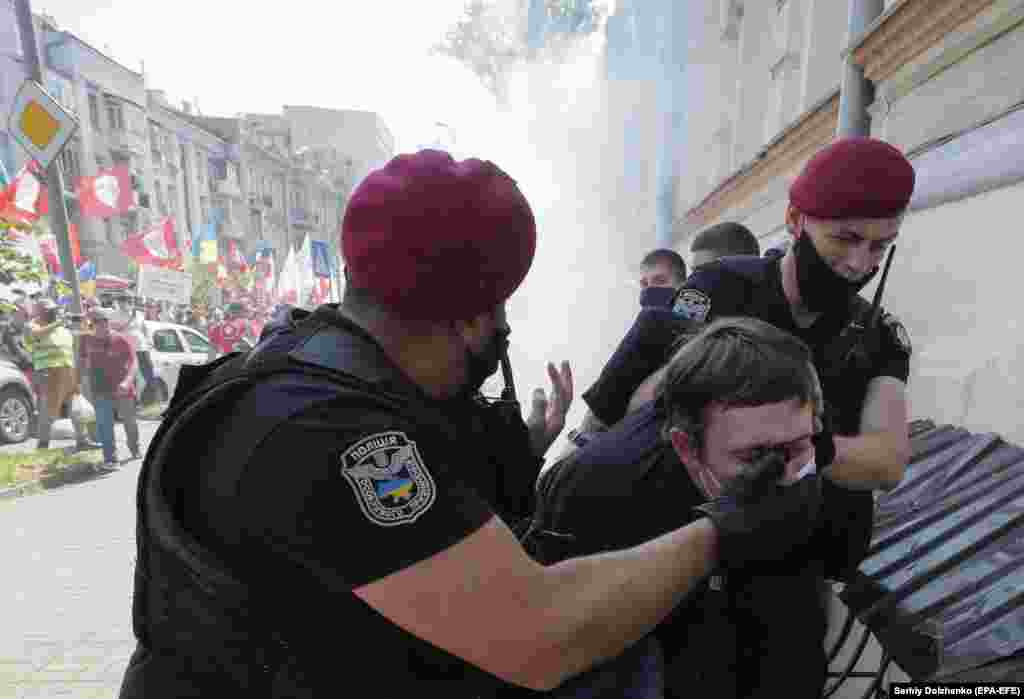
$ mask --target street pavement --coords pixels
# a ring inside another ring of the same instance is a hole
[[[0,699],[67,697],[78,699],[116,698],[124,670],[134,647],[131,625],[131,601],[135,551],[135,494],[141,460],[126,462],[118,471],[23,498],[0,500],[0,594]],[[74,445],[69,425],[57,424],[51,447]],[[140,420],[140,439],[145,450],[160,423]],[[122,459],[129,456],[121,424],[115,428]],[[35,440],[19,445],[0,447],[0,452],[32,450]],[[65,445],[58,436],[69,438]]]

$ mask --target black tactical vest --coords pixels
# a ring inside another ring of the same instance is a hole
[[[180,514],[189,495],[178,472],[187,473],[191,448],[204,423],[237,400],[257,381],[284,374],[318,378],[342,395],[352,392],[362,402],[377,401],[381,408],[403,414],[417,410],[404,395],[389,394],[371,370],[361,371],[330,319],[335,310],[325,306],[315,312],[293,311],[294,327],[264,338],[251,353],[229,355],[203,367],[183,367],[177,390],[143,464],[137,491],[137,548],[132,621],[138,645],[128,667],[120,694],[121,699],[182,699],[186,697],[264,697],[275,699],[335,696],[361,684],[382,678],[347,678],[338,674],[338,656],[344,653],[347,666],[359,666],[359,653],[378,654],[387,649],[393,659],[423,678],[423,687],[454,697],[496,696],[507,685],[389,624],[353,595],[335,595],[323,602],[346,621],[338,636],[364,628],[372,632],[350,640],[311,638],[292,625],[280,591],[261,588],[259,564],[241,555],[226,561],[184,528]],[[305,405],[265,405],[245,415],[253,417],[243,445],[228,464],[217,464],[214,488],[228,493],[263,438]],[[324,596],[319,590],[287,590],[290,596]]]

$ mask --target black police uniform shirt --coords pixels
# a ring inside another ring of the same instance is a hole
[[[643,308],[596,381],[582,396],[593,414],[607,426],[612,426],[624,416],[633,393],[646,378],[668,360],[675,343],[683,334],[697,331],[697,324],[684,315],[676,312],[671,307],[648,306]]]
[[[279,591],[281,611],[313,697],[336,692],[340,682],[365,684],[396,697],[414,688],[437,688],[447,696],[475,696],[465,686],[503,686],[496,678],[405,632],[355,598],[353,590],[429,558],[472,534],[493,516],[492,509],[467,479],[476,465],[474,452],[442,426],[446,406],[427,397],[390,362],[380,347],[358,327],[338,316],[340,343],[334,350],[342,368],[399,398],[398,410],[383,410],[370,392],[363,400],[339,393],[323,379],[288,376],[261,382],[215,426],[216,437],[211,439],[200,462],[210,467],[196,470],[185,521],[196,536],[230,562],[243,555],[247,566],[255,558],[266,575],[259,583]],[[247,415],[265,405],[292,415],[260,444],[231,494],[219,493],[212,483],[216,464],[227,459],[247,438]],[[290,334],[280,318],[262,334],[261,346],[288,342]]]
[[[766,693],[773,688],[782,696],[818,697],[824,681],[826,662],[822,648],[828,622],[818,596],[822,579],[846,580],[866,553],[871,531],[871,493],[844,490],[825,479],[823,485],[825,515],[809,544],[782,564],[789,573],[734,580],[729,593],[712,589],[705,581],[655,630],[666,654],[668,697],[702,695],[728,697],[750,696],[753,688]],[[637,410],[553,467],[552,486],[545,494],[540,508],[549,513],[543,524],[546,529],[572,537],[562,550],[562,558],[630,548],[695,521],[694,507],[707,500],[692,482],[672,447],[660,437],[665,418],[656,401]]]
[[[895,317],[884,313],[879,331],[879,348],[871,357],[871,366],[865,370],[847,370],[840,380],[827,375],[826,348],[849,324],[851,312],[821,314],[810,327],[797,326],[782,287],[781,258],[744,257],[720,258],[694,271],[677,295],[673,313],[643,311],[604,368],[598,380],[582,395],[593,413],[606,424],[612,424],[623,416],[633,393],[645,379],[670,359],[673,344],[688,322],[699,324],[730,316],[750,316],[772,324],[802,339],[814,352],[814,363],[821,376],[823,393],[833,410],[833,429],[837,434],[850,435],[859,433],[860,419],[868,383],[875,377],[889,376],[907,382],[909,374],[910,342],[905,330]],[[858,296],[862,307],[868,303]]]

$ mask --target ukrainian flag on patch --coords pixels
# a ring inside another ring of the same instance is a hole
[[[414,485],[414,481],[410,479],[398,479],[387,481],[376,481],[375,486],[378,497],[383,500],[385,498],[391,498],[400,502],[407,500],[412,496],[412,492]]]

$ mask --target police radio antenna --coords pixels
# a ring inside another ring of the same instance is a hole
[[[508,356],[507,349],[501,353],[500,361],[504,385],[501,397],[503,401],[517,401],[512,372]]]
[[[894,244],[890,249],[885,264],[882,275],[874,296],[869,317],[869,328],[876,327],[880,313],[880,304],[886,283],[896,246]]]

